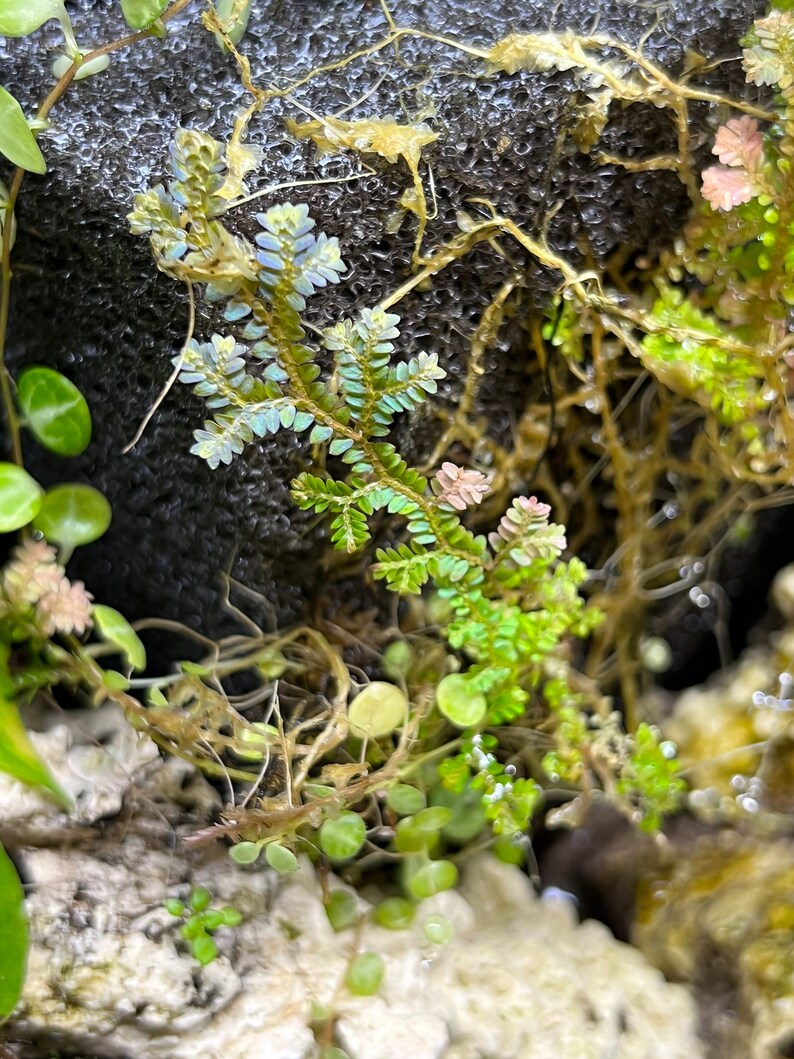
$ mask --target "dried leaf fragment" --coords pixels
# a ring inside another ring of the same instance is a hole
[[[426,123],[402,124],[391,118],[367,118],[348,121],[330,117],[301,123],[286,119],[287,132],[299,139],[311,139],[317,147],[320,155],[337,154],[344,150],[349,150],[364,154],[377,154],[391,164],[395,164],[400,158],[404,159],[413,174],[420,163],[422,148],[434,142],[440,137]]]
[[[423,120],[404,125],[391,118],[363,118],[349,121],[331,117],[302,122],[286,119],[286,130],[298,139],[311,140],[315,143],[319,156],[340,154],[345,151],[377,155],[390,164],[396,164],[401,158],[406,163],[413,180],[413,186],[401,199],[401,206],[416,215],[419,221],[415,253],[417,259],[427,222],[427,202],[418,169],[424,148],[439,139],[439,134],[434,131]]]
[[[511,34],[496,43],[488,52],[488,62],[496,69],[512,74],[522,70],[530,72],[543,72],[551,70],[565,71],[580,65],[578,58],[572,51],[566,35],[550,33],[540,34]]]
[[[624,62],[616,63],[588,55],[588,51],[609,47],[613,44],[607,37],[597,36],[582,38],[568,30],[561,33],[523,34],[512,34],[497,42],[489,51],[487,60],[492,68],[512,74],[522,70],[537,73],[555,70],[561,72],[573,69],[592,87],[609,86],[617,97],[636,100],[643,87],[629,78],[630,64]]]

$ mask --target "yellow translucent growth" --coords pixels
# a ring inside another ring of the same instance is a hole
[[[512,34],[497,42],[488,52],[488,61],[493,68],[512,74],[522,70],[533,72],[542,72],[554,69],[561,71],[584,65],[572,50],[571,45],[573,38],[555,33],[541,34]]]
[[[188,253],[182,260],[174,261],[157,260],[161,269],[181,280],[196,283],[211,283],[219,290],[227,294],[235,293],[245,280],[254,280],[257,274],[254,250],[248,241],[229,232],[221,225],[212,222],[203,232],[203,247],[201,251]]]
[[[350,150],[363,154],[377,154],[393,165],[402,157],[413,174],[417,170],[423,147],[436,141],[439,137],[424,123],[402,125],[390,118],[368,118],[348,121],[329,117],[300,123],[287,119],[286,124],[289,133],[299,139],[310,139],[317,145],[319,155],[337,154],[344,150]]]
[[[245,183],[245,178],[262,164],[264,157],[264,152],[262,148],[245,143],[230,141],[226,148],[227,177],[217,194],[228,201],[232,201],[241,196],[248,194],[248,189]]]
[[[630,71],[630,63],[605,61],[588,54],[594,50],[621,46],[604,36],[580,37],[570,31],[559,33],[525,34],[512,34],[497,42],[488,53],[488,61],[494,69],[501,70],[511,74],[523,70],[531,72],[564,71],[574,68],[582,72],[592,86],[607,84],[617,91],[622,85]],[[626,87],[631,96],[634,88],[631,82]]]
[[[391,118],[364,118],[349,121],[330,117],[303,122],[286,119],[287,132],[299,139],[313,140],[320,156],[337,155],[345,151],[353,151],[362,155],[376,154],[390,164],[395,164],[403,158],[413,178],[413,189],[402,196],[401,205],[419,218],[415,252],[417,258],[427,222],[427,203],[418,169],[423,148],[440,138],[426,123],[420,121],[404,125]]]

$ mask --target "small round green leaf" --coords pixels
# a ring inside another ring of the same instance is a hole
[[[212,675],[212,671],[209,667],[189,661],[181,661],[179,664],[182,671],[186,674],[204,678]]]
[[[42,174],[46,173],[46,163],[19,104],[13,96],[4,88],[0,86],[0,154],[4,155],[12,164],[31,172]]]
[[[146,653],[143,644],[135,631],[126,619],[117,611],[105,605],[94,605],[92,615],[98,630],[103,639],[119,648],[132,668],[138,670],[146,669]]]
[[[110,504],[101,493],[92,487],[80,484],[66,484],[57,486],[46,493],[33,525],[49,540],[67,548],[88,544],[98,539],[106,532],[112,518]]]
[[[293,852],[281,844],[276,842],[271,842],[265,848],[266,859],[271,868],[280,874],[288,874],[297,871],[299,866],[297,858]]]
[[[182,917],[185,911],[185,905],[180,899],[170,898],[165,901],[165,908],[168,912],[170,914],[175,917]]]
[[[509,864],[520,865],[526,862],[527,856],[526,850],[523,845],[508,838],[503,837],[496,840],[492,850],[495,856],[501,861]]]
[[[441,680],[436,690],[436,699],[440,712],[453,724],[460,728],[467,728],[477,725],[485,719],[487,708],[486,698],[473,688],[471,680],[462,674],[449,674]]]
[[[209,932],[213,932],[223,925],[225,921],[222,911],[218,909],[214,909],[206,912],[202,915],[201,920],[204,929]]]
[[[4,462],[0,464],[0,533],[12,532],[25,526],[39,513],[42,503],[44,492],[35,480],[23,469],[15,464]]]
[[[149,29],[163,13],[168,4],[168,0],[121,0],[122,9],[126,22],[132,29],[137,31]]]
[[[415,914],[415,906],[405,898],[397,897],[390,897],[383,900],[378,906],[375,912],[375,920],[379,925],[391,930],[399,930],[407,928],[411,923]]]
[[[191,948],[193,956],[202,966],[206,966],[216,958],[218,951],[215,941],[210,937],[206,935],[198,936],[192,943]]]
[[[102,670],[102,681],[104,686],[109,690],[115,692],[120,692],[127,691],[130,687],[130,681],[125,675],[114,670]]]
[[[262,844],[255,842],[243,841],[233,846],[229,851],[229,855],[232,860],[239,864],[250,864],[255,862],[258,858],[262,849]]]
[[[487,822],[483,802],[482,792],[472,787],[469,782],[460,792],[452,791],[439,784],[430,792],[430,800],[433,806],[443,806],[451,810],[451,817],[443,827],[443,837],[447,840],[461,846],[468,844],[483,830]]]
[[[326,914],[333,931],[338,932],[350,928],[359,920],[360,914],[355,896],[349,891],[340,889],[332,892],[325,905]]]
[[[79,455],[86,449],[91,439],[91,418],[87,403],[78,388],[62,374],[48,367],[31,367],[22,372],[18,381],[18,404],[28,427],[42,446],[57,455],[66,457]]]
[[[233,927],[239,925],[242,921],[242,913],[236,908],[232,906],[226,906],[221,910],[222,924],[229,927]]]
[[[110,66],[110,55],[102,55],[81,64],[74,76],[76,82],[102,72]],[[54,79],[59,81],[75,62],[72,56],[67,54],[60,54],[51,65],[51,69]]]
[[[380,987],[385,973],[385,966],[382,957],[376,952],[365,952],[356,956],[351,963],[345,977],[345,983],[350,992],[358,996],[370,996],[375,994]]]
[[[239,745],[232,750],[235,756],[246,761],[258,762],[262,760],[269,744],[278,738],[278,730],[275,726],[261,722],[254,722],[244,727],[240,727],[236,734]]]
[[[211,900],[211,894],[206,888],[200,886],[193,889],[190,894],[188,900],[189,907],[196,912],[201,912],[208,908]]]
[[[193,940],[205,931],[199,917],[192,916],[180,927],[179,936],[186,940]]]
[[[61,19],[67,18],[62,0],[0,0],[0,36],[13,37],[22,37],[34,32],[47,21],[54,18]]]
[[[424,793],[416,788],[407,784],[397,784],[387,790],[386,797],[386,802],[390,809],[401,816],[410,816],[422,810],[426,805],[426,797]]]
[[[255,661],[257,668],[267,680],[275,680],[282,676],[288,667],[288,661],[281,652],[273,648],[267,648],[259,653]]]
[[[389,734],[404,724],[408,715],[409,705],[407,697],[399,688],[386,682],[376,681],[371,683],[358,694],[349,707],[349,727],[351,734],[360,738],[380,738]]]
[[[444,916],[440,914],[433,914],[426,919],[423,928],[426,939],[434,944],[445,944],[451,940],[454,935],[454,929],[452,923]]]
[[[303,788],[303,794],[305,798],[311,800],[325,798],[334,795],[336,790],[334,787],[322,784],[315,784],[307,783]]]
[[[356,813],[349,811],[343,811],[335,819],[327,819],[322,825],[319,832],[319,842],[322,850],[329,859],[336,861],[348,860],[357,854],[365,841],[366,833],[366,826],[363,820]]]
[[[448,808],[441,806],[425,808],[411,817],[400,820],[395,830],[395,848],[400,852],[415,852],[431,849],[437,842],[442,830],[452,817],[452,811]]]
[[[436,894],[454,887],[458,878],[458,870],[455,864],[450,861],[442,860],[429,860],[416,869],[407,873],[406,882],[406,888],[411,897],[418,901],[426,899]]]
[[[396,640],[387,646],[383,653],[382,660],[384,670],[391,678],[405,677],[414,661],[414,653],[406,640]]]

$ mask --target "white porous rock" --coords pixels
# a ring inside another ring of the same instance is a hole
[[[30,740],[57,782],[71,799],[72,809],[66,811],[42,792],[19,782],[0,772],[0,834],[7,843],[40,844],[63,840],[65,831],[76,833],[101,820],[114,817],[120,810],[125,797],[154,763],[159,763],[159,753],[155,744],[144,735],[134,730],[117,707],[108,705],[97,711],[80,710],[46,715],[46,731],[30,731]]]
[[[73,805],[68,811],[40,790],[23,784],[0,772],[0,840],[11,846],[59,846],[97,841],[95,825],[111,823],[123,809],[136,817],[138,827],[160,835],[155,845],[176,826],[187,831],[210,821],[222,805],[218,794],[193,766],[173,757],[163,760],[154,742],[129,724],[122,711],[110,703],[97,710],[37,711],[34,707],[25,713],[25,722],[35,725],[29,736],[36,750]]]
[[[182,853],[149,851],[141,838],[129,838],[114,855],[34,850],[25,857],[25,872],[33,881],[29,903],[33,942],[28,981],[12,1030],[20,1035],[102,1055],[160,1059],[318,1059],[323,1021],[335,1031],[335,1042],[353,1059],[602,1059],[701,1059],[692,1000],[684,988],[668,984],[636,950],[617,941],[598,923],[578,925],[565,903],[542,903],[521,871],[484,856],[467,866],[460,891],[440,894],[420,905],[411,928],[392,932],[372,923],[367,903],[359,898],[363,918],[358,926],[336,934],[329,925],[317,876],[308,863],[288,878],[232,864],[220,849],[191,869]],[[215,905],[233,903],[245,916],[241,926],[218,930],[219,958],[203,969],[187,952],[162,902],[201,883],[212,891]],[[343,984],[350,959],[364,950],[382,954],[386,976],[376,997],[353,997]],[[430,944],[422,929],[430,913],[446,915],[456,933],[446,945]]]

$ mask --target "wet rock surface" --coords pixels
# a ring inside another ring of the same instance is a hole
[[[14,366],[40,361],[64,371],[86,392],[95,417],[94,441],[84,456],[69,462],[67,477],[90,481],[108,493],[115,519],[107,538],[76,556],[73,571],[131,618],[157,613],[217,634],[227,621],[219,604],[219,572],[228,569],[271,602],[254,616],[264,621],[293,619],[316,583],[322,553],[315,528],[292,505],[287,484],[302,465],[302,441],[288,433],[253,446],[229,468],[213,472],[187,451],[203,410],[182,386],[171,393],[133,453],[121,453],[164,383],[184,335],[187,313],[184,293],[154,269],[145,240],[130,237],[125,219],[134,192],[165,177],[168,140],[177,124],[197,126],[225,139],[244,96],[236,70],[196,21],[178,24],[165,42],[147,42],[117,58],[107,74],[80,83],[57,108],[44,144],[50,165],[48,177],[27,179],[20,206],[10,350]],[[354,115],[413,113],[431,104],[440,138],[426,153],[437,193],[438,217],[431,225],[427,248],[455,233],[456,213],[471,197],[485,197],[532,232],[548,221],[548,239],[557,250],[602,261],[616,245],[645,248],[674,234],[688,205],[684,188],[670,171],[629,173],[576,151],[566,135],[576,95],[572,75],[555,73],[483,76],[483,65],[437,43],[406,40],[395,63],[389,51],[322,76],[295,92],[295,101],[326,116],[370,93]],[[569,0],[554,6],[510,0],[469,9],[452,0],[402,0],[393,6],[397,21],[486,46],[511,32],[570,27],[644,42],[648,56],[679,72],[688,48],[713,58],[737,55],[737,37],[765,5],[721,2],[638,5],[612,0],[598,4]],[[401,167],[385,167],[367,180],[277,193],[279,198],[306,199],[320,227],[339,236],[350,271],[341,286],[318,304],[318,323],[371,303],[395,288],[408,272],[413,239],[409,224],[391,234],[388,223],[410,178]],[[383,37],[387,27],[379,4],[349,0],[274,0],[257,7],[245,44],[257,79],[285,84],[312,68]],[[406,353],[435,349],[451,375],[444,395],[453,400],[464,374],[468,338],[511,267],[488,248],[480,248],[402,304]],[[287,137],[282,118],[300,113],[288,100],[268,107],[255,121],[250,138],[266,152],[251,190],[294,178],[342,176],[355,171],[355,161],[318,163],[310,146]],[[514,411],[522,407],[526,348],[519,320],[505,325],[488,357],[481,403],[496,437],[508,437]],[[604,149],[637,159],[675,148],[669,116],[648,107],[613,108]],[[49,89],[46,45],[58,45],[57,32],[49,26],[29,41],[0,41],[4,84],[29,107]],[[76,4],[74,19],[80,42],[106,40],[122,32],[117,5],[103,2]],[[532,300],[543,305],[553,281],[520,258]],[[735,60],[709,75],[712,85],[740,93],[745,89]],[[29,466],[45,483],[66,472],[30,447]],[[694,146],[707,154],[708,111],[694,107]],[[409,424],[413,436],[429,437],[432,422]],[[207,328],[206,312],[199,311],[198,332]]]
[[[791,895],[794,884],[794,849],[789,841],[765,842],[730,832],[708,838],[702,837],[672,869],[649,886],[640,905],[635,940],[643,952],[672,979],[690,983],[697,996],[709,1059],[786,1059],[794,1043],[794,906]]]
[[[666,855],[652,865],[639,892],[633,942],[672,979],[688,982],[696,992],[708,1059],[786,1059],[794,1048],[794,848],[790,838],[794,765],[792,714],[794,673],[794,566],[788,566],[776,577],[771,595],[783,626],[748,649],[738,661],[704,686],[692,688],[678,697],[664,733],[675,740],[690,784],[689,806],[693,817],[672,821]]]

